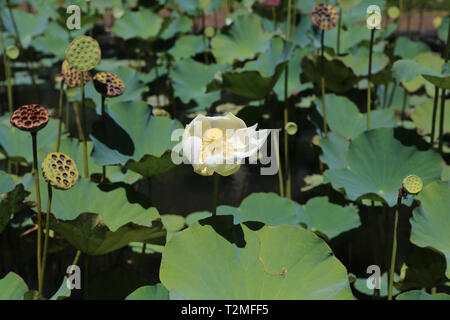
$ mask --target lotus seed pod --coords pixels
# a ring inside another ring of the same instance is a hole
[[[88,36],[79,36],[71,42],[66,50],[66,58],[70,66],[71,66],[83,72],[88,71],[96,67],[99,63],[101,59],[101,51],[98,42],[94,39]]]
[[[26,131],[32,132],[36,132],[45,127],[49,120],[49,114],[46,108],[40,105],[36,104],[31,104],[29,105],[25,105],[14,111],[10,119],[11,124],[21,130]]]
[[[123,81],[116,74],[108,72],[99,72],[93,77],[95,89],[102,95],[108,97],[115,97],[119,96],[123,94],[125,89],[125,85]]]
[[[410,194],[415,195],[419,193],[422,189],[423,187],[423,183],[420,177],[419,177],[415,175],[408,175],[403,181],[402,185],[406,192]]]
[[[321,3],[321,4],[316,5],[313,9],[311,13],[311,18],[314,25],[323,30],[330,30],[336,27],[338,21],[339,15],[338,11],[336,9],[333,5]]]
[[[68,61],[66,60],[65,59],[62,65],[61,72],[63,76],[65,84],[70,87],[73,88],[82,86],[81,85],[81,72],[75,68],[69,65]],[[87,72],[84,73],[84,74],[84,83],[90,82],[91,78]]]
[[[396,20],[400,15],[400,11],[398,7],[394,6],[390,6],[392,7],[389,7],[387,12],[390,19]]]
[[[204,33],[205,31],[205,36],[209,38],[212,38],[214,36],[215,32],[214,28],[212,27],[206,27]]]
[[[73,187],[76,183],[78,179],[79,175],[77,167],[74,161],[68,156],[62,153],[58,152],[52,152],[47,155],[44,160],[42,164],[42,170],[44,178],[46,182],[51,184],[54,188],[62,190],[67,190]]]
[[[295,135],[297,133],[298,127],[296,123],[292,122],[288,122],[285,126],[285,128],[286,132],[290,135]]]
[[[6,55],[12,60],[18,59],[20,52],[19,48],[14,45],[11,45],[6,48]]]

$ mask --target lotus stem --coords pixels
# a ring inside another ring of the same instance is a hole
[[[76,265],[78,262],[79,258],[81,254],[81,251],[79,250],[77,250],[75,257],[71,265]]]
[[[441,98],[441,107],[440,114],[439,133],[439,151],[443,156],[443,149],[444,135],[445,137],[444,130],[444,124],[445,110],[446,98],[445,100],[446,94],[446,90],[444,89],[442,89]]]
[[[372,66],[372,58],[373,48],[374,36],[376,28],[372,28],[371,33],[369,55],[368,77],[368,81],[367,86],[368,86],[367,95],[367,131],[371,130],[370,129],[370,122],[371,102],[371,86]]]
[[[6,54],[6,46],[4,40],[4,38],[2,20],[1,15],[0,18],[0,42],[2,49],[3,55],[3,59],[5,71],[5,77],[7,81],[7,93],[8,101],[9,113],[12,114],[13,112],[13,100],[12,91],[11,74],[11,70],[9,60]]]
[[[292,36],[290,37],[292,41],[292,42],[295,46],[295,40],[296,22],[297,5],[297,1],[299,0],[294,0],[293,6],[292,9]]]
[[[78,106],[77,102],[73,102],[73,108],[75,116],[75,119],[79,136],[82,141],[84,140],[84,134],[82,129],[81,122],[78,110]]]
[[[274,6],[272,6],[272,16],[274,23],[274,31],[276,31],[277,27],[276,12],[276,7]]]
[[[58,121],[58,132],[57,141],[56,152],[59,152],[60,148],[61,140],[62,129],[63,115],[63,104],[64,86],[64,82],[62,79],[60,86],[59,102]]]
[[[69,131],[69,120],[70,108],[70,104],[67,98],[66,100],[66,109],[65,126],[66,130]]]
[[[340,45],[341,33],[342,15],[342,9],[340,6],[339,10],[339,14],[337,30],[337,55],[341,54],[340,53]]]
[[[399,194],[395,213],[394,230],[393,241],[392,250],[391,263],[389,276],[388,295],[388,300],[392,300],[392,292],[394,277],[394,273],[396,257],[397,247],[397,233],[398,225],[399,211],[401,204],[402,196],[400,191]]]
[[[321,64],[320,68],[321,76],[321,91],[322,99],[323,127],[325,137],[327,137],[328,132],[327,123],[327,112],[326,108],[325,91],[324,67],[324,35],[325,31],[326,30],[322,29],[321,34]]]
[[[83,121],[82,125],[83,139],[83,150],[84,172],[84,176],[85,178],[89,178],[88,160],[87,151],[87,134],[86,115],[85,94],[84,82],[84,78],[85,76],[84,72],[81,72],[81,91],[82,113],[82,121]]]
[[[277,132],[277,136],[274,138],[272,138],[272,139],[274,146],[278,168],[278,172],[279,188],[280,196],[283,197],[284,197],[284,187],[283,176],[282,167],[280,159],[279,148],[278,140],[279,136]]]
[[[106,96],[104,95],[102,95],[101,103],[101,107],[102,117],[104,121],[106,117],[106,108],[105,104]],[[106,178],[106,167],[104,164],[102,167],[102,180],[103,182]],[[106,128],[105,129],[106,131]]]
[[[42,295],[42,291],[43,285],[41,267],[42,235],[42,222],[41,201],[40,194],[39,173],[38,168],[37,145],[37,135],[36,131],[31,133],[32,138],[33,154],[33,167],[34,173],[36,194],[37,200],[37,207],[38,213],[37,220],[38,224],[37,237],[38,237],[37,242],[37,260],[38,282],[38,292],[41,297]]]
[[[388,93],[389,87],[389,83],[388,83],[384,85],[383,100],[383,108],[386,108]]]
[[[204,59],[206,64],[209,64],[208,57],[207,46],[206,42],[205,27],[206,27],[205,20],[205,14],[203,9],[201,12],[201,20],[202,38],[204,54]]]
[[[219,184],[220,176],[216,173],[214,173],[213,176],[213,189],[212,208],[212,216],[216,216],[217,210],[217,202],[218,198]]]
[[[404,126],[404,122],[406,107],[408,104],[408,94],[406,89],[404,89],[404,93],[402,106],[401,117],[401,121],[402,127]]]
[[[431,148],[433,148],[434,144],[435,131],[436,119],[438,105],[439,95],[439,87],[435,86],[435,94],[433,107],[432,118],[431,130],[430,143]]]
[[[292,0],[288,0],[287,18],[286,33],[286,40],[289,41],[290,37],[290,32],[291,14]]]
[[[45,277],[46,261],[48,249],[49,235],[50,230],[49,225],[51,209],[52,197],[53,196],[52,187],[50,183],[48,183],[48,200],[47,204],[46,221],[45,232],[44,247],[41,270],[42,274],[41,273],[42,282],[41,284],[43,285]],[[43,292],[42,288],[40,288],[40,292]]]

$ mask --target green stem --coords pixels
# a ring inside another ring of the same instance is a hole
[[[435,130],[436,122],[437,111],[438,107],[439,93],[439,87],[435,86],[435,94],[433,107],[432,118],[431,132],[430,141],[430,145],[432,149],[434,145]]]
[[[323,111],[322,109],[323,117],[323,128],[325,137],[327,137],[328,132],[327,123],[327,111],[325,95],[325,89],[324,68],[324,40],[324,36],[325,30],[321,30],[321,64],[320,68],[321,78],[321,89],[322,101],[322,105]]]
[[[106,108],[105,104],[106,96],[104,95],[102,95],[101,104],[101,112],[103,120],[105,120],[106,116]],[[105,181],[106,179],[106,167],[104,164],[102,167],[102,181]],[[105,129],[106,131],[106,128]]]
[[[283,175],[281,163],[280,158],[279,150],[279,146],[278,141],[279,136],[277,133],[277,137],[274,138],[272,135],[272,140],[273,142],[276,155],[276,159],[278,167],[278,171],[279,187],[280,196],[283,197],[284,197],[284,188]]]
[[[341,54],[340,53],[340,45],[341,33],[342,15],[342,8],[339,8],[339,14],[337,30],[337,55]]]
[[[208,53],[206,41],[205,28],[206,24],[205,23],[205,15],[203,9],[201,14],[202,32],[202,38],[204,55],[204,59],[206,64],[209,64],[208,59]]]
[[[57,141],[56,152],[59,152],[60,148],[61,138],[62,131],[63,115],[63,104],[64,86],[64,82],[62,79],[60,86],[59,102],[58,121],[58,132]]]
[[[286,40],[289,41],[290,37],[290,30],[291,18],[291,14],[292,0],[288,0],[287,18],[286,33]]]
[[[35,184],[37,203],[38,216],[37,219],[38,226],[37,235],[38,239],[37,240],[37,259],[38,281],[38,291],[40,296],[42,296],[42,290],[43,286],[41,268],[41,260],[42,238],[42,220],[41,203],[40,194],[39,173],[38,168],[37,145],[37,135],[36,131],[31,133],[32,138],[33,154],[33,165]]]
[[[46,221],[45,234],[44,247],[42,263],[41,272],[42,272],[41,276],[42,280],[42,285],[43,285],[45,277],[46,261],[48,249],[49,233],[50,232],[49,225],[51,209],[52,197],[53,194],[51,185],[48,182],[48,200],[47,204]],[[41,287],[40,291],[43,292],[42,289]]]
[[[371,130],[370,129],[370,122],[371,102],[371,86],[372,66],[372,59],[373,45],[374,39],[375,29],[374,27],[371,31],[370,47],[369,56],[368,76],[368,80],[367,87],[368,85],[367,98],[367,131]]]
[[[7,81],[7,89],[8,105],[10,114],[14,113],[13,112],[13,99],[12,92],[11,73],[10,62],[6,54],[6,46],[4,40],[3,28],[1,14],[0,17],[0,42],[2,49],[3,55],[4,67],[5,77]]]
[[[395,264],[396,260],[397,246],[397,234],[398,224],[399,212],[401,204],[401,200],[402,198],[400,194],[397,200],[397,205],[395,213],[394,231],[393,240],[392,250],[391,263],[389,277],[388,296],[388,300],[392,300],[392,292],[394,277]]]
[[[444,135],[445,137],[444,130],[444,124],[445,110],[446,98],[445,100],[446,94],[446,90],[442,88],[441,99],[440,119],[439,130],[439,151],[442,155],[443,153],[443,149]]]
[[[389,101],[387,107],[388,108],[390,108],[392,104],[394,95],[397,88],[397,84],[395,81],[394,84],[390,94]]]
[[[274,23],[274,31],[278,30],[277,29],[276,11],[276,10],[275,6],[272,6],[272,16]]]
[[[213,176],[213,189],[212,208],[212,215],[215,216],[216,216],[217,204],[218,196],[219,184],[220,176],[216,173],[214,173]]]
[[[85,98],[84,77],[84,72],[81,72],[81,83],[82,115],[82,119],[83,145],[83,149],[84,171],[84,176],[85,178],[89,178],[88,160],[87,151],[87,135],[86,114]]]
[[[389,87],[389,83],[388,83],[384,85],[383,101],[383,108],[386,108],[387,100],[388,93]]]
[[[404,121],[406,110],[406,108],[408,104],[408,94],[406,89],[404,89],[404,93],[402,106],[401,117],[401,122],[402,128],[404,125]]]

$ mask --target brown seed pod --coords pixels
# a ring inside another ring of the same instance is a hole
[[[57,189],[63,190],[67,190],[73,187],[76,183],[78,181],[79,175],[77,167],[74,161],[68,156],[62,153],[58,152],[52,152],[47,155],[44,160],[42,164],[42,168],[43,176],[46,182],[50,184]]]
[[[23,131],[36,132],[45,127],[49,120],[49,114],[46,108],[40,105],[36,104],[32,104],[28,105],[25,105],[14,111],[11,117],[10,121],[12,125]]]
[[[64,61],[62,65],[61,72],[64,79],[65,84],[70,87],[73,88],[82,86],[81,85],[81,72],[77,69],[73,67],[70,66],[67,60],[64,60]],[[91,78],[88,72],[84,72],[84,80],[85,84],[91,80]]]
[[[337,23],[338,23],[339,13],[333,5],[321,3],[315,6],[312,11],[310,15],[313,23],[315,25],[319,28],[323,30],[330,30],[336,27]]]
[[[108,72],[99,72],[93,77],[95,89],[102,95],[108,97],[116,97],[122,95],[125,89],[125,85],[123,81],[116,74]]]

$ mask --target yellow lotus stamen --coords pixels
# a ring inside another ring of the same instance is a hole
[[[203,139],[204,142],[211,142],[216,141],[223,138],[224,135],[222,130],[218,128],[210,128],[212,129],[208,129],[204,134]]]

